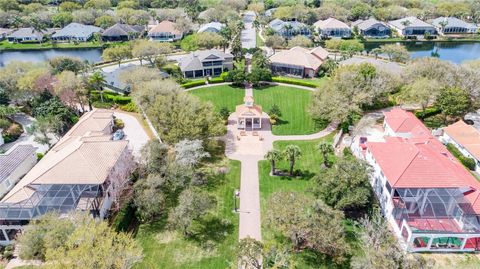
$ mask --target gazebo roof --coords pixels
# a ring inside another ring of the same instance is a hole
[[[236,113],[237,117],[261,117],[262,115],[262,107],[258,105],[247,106],[243,104],[241,105],[236,106]]]

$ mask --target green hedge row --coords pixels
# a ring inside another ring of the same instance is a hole
[[[272,77],[272,81],[282,83],[291,84],[296,85],[309,87],[313,88],[317,88],[317,84],[306,81],[304,81],[293,79],[276,77]]]
[[[423,119],[436,115],[442,112],[441,111],[439,108],[435,107],[429,107],[431,108],[426,108],[425,111],[419,111],[415,112],[415,114],[418,118]]]
[[[199,86],[207,84],[205,80],[199,80],[201,81],[196,81],[188,82],[180,85],[182,86],[182,87],[186,89]]]
[[[475,169],[476,164],[474,159],[473,158],[465,157],[453,144],[449,143],[447,146],[447,148],[463,165],[469,169],[469,170],[474,171]]]
[[[212,78],[208,80],[209,84],[212,84],[221,83],[225,82],[223,78],[221,77],[214,77],[216,78]]]

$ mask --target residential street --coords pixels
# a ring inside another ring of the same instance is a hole
[[[251,48],[255,48],[256,46],[256,31],[254,26],[253,25],[253,21],[255,20],[256,16],[254,12],[250,11],[249,11],[244,14],[243,20],[245,29],[242,31],[241,36],[242,48],[250,49]]]

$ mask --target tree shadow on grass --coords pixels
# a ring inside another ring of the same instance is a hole
[[[282,180],[286,180],[290,181],[295,180],[305,180],[307,181],[313,178],[316,174],[308,170],[295,170],[294,172],[294,176],[290,176],[288,170],[277,170],[277,172],[275,176],[273,176]]]
[[[217,244],[223,242],[228,235],[234,232],[234,225],[228,220],[219,218],[218,216],[209,215],[195,222],[192,231],[193,235],[189,237],[189,239],[196,242],[201,245],[209,242],[213,242]]]
[[[322,119],[314,119],[315,128],[319,130],[323,130],[324,129],[328,126],[330,122],[328,120]]]
[[[281,119],[282,118],[278,118],[275,125],[277,126],[289,124],[289,121]]]
[[[264,90],[278,86],[279,85],[265,84],[261,84],[256,86],[255,85],[255,90]]]

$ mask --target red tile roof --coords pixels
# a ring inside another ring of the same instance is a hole
[[[436,139],[430,135],[427,136],[423,135],[418,136],[412,135],[415,138],[386,137],[384,142],[367,142],[367,146],[369,151],[382,170],[390,185],[394,188],[459,188],[466,190],[465,197],[472,205],[473,211],[480,215],[480,182],[447,150],[445,146]],[[410,131],[418,134],[423,133],[431,134],[426,127],[420,122],[420,126],[415,119],[410,118],[411,113],[399,111],[395,109],[390,112],[386,112],[385,119],[389,125],[402,132]]]
[[[386,124],[396,133],[410,133],[412,137],[426,137],[431,136],[430,132],[416,116],[412,113],[404,110],[400,108],[394,108],[388,112],[384,112]]]

